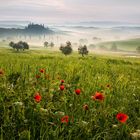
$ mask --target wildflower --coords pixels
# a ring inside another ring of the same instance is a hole
[[[89,108],[87,104],[86,103],[83,107],[84,110],[88,110]]]
[[[60,90],[62,90],[63,91],[65,87],[64,85],[60,85]]]
[[[82,121],[81,120],[80,125],[82,125],[84,127],[88,125],[89,123],[90,122]]]
[[[41,74],[42,73],[45,73],[45,69],[40,69]]]
[[[136,132],[132,133],[130,133],[132,138],[132,139],[136,140],[140,139],[140,130],[136,130]]]
[[[38,94],[40,93],[36,93],[36,95],[34,97],[35,101],[39,103],[41,100],[41,95]]]
[[[28,120],[26,119],[25,118],[24,123],[28,123]]]
[[[40,112],[41,111],[45,113],[49,111],[48,110],[43,108],[40,108]]]
[[[4,74],[4,72],[1,68],[0,70],[0,76],[3,76]]]
[[[36,75],[36,79],[39,79],[40,77],[40,75]]]
[[[68,123],[69,121],[69,116],[65,116],[61,118],[61,123]]]
[[[61,80],[61,83],[64,83],[64,80]]]
[[[75,92],[77,95],[80,95],[81,91],[80,89],[76,89]]]
[[[123,113],[118,113],[116,116],[117,120],[121,122],[121,123],[125,123],[127,121],[128,117],[129,116]]]
[[[23,103],[21,102],[15,102],[12,104],[16,105],[23,106]]]
[[[104,100],[105,97],[104,97],[102,93],[98,92],[97,91],[95,95],[91,97],[93,100],[100,100],[100,101]]]
[[[64,116],[66,114],[63,112],[59,111],[54,113],[59,116]]]
[[[115,124],[111,126],[114,128],[117,128],[119,126]]]

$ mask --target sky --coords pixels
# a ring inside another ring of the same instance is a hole
[[[60,23],[73,22],[94,21],[114,21],[125,22],[136,23],[140,23],[140,0],[0,0],[0,20],[14,20],[19,21],[17,20],[24,21],[31,21],[43,23],[43,22],[47,23]]]

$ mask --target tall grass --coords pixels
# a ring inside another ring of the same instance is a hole
[[[89,56],[85,58],[75,55],[68,56],[66,57],[58,53],[54,54],[47,52],[45,54],[39,51],[30,53],[9,53],[1,51],[0,58],[0,68],[5,72],[0,78],[0,134],[0,140],[14,140],[18,139],[37,140],[61,140],[65,139],[70,140],[85,140],[89,139],[96,140],[127,140],[131,139],[131,134],[140,128],[140,64],[138,59],[132,59],[114,58],[95,56]],[[126,123],[120,123],[116,118],[116,113],[122,112],[130,116]],[[97,92],[102,93],[105,97],[104,101],[92,100],[91,96]],[[35,100],[34,96],[38,92],[42,98],[38,104]],[[69,123],[62,123],[61,118],[67,115],[69,118]],[[62,92],[59,87],[63,78],[65,88]],[[75,95],[75,89],[81,89],[81,95]],[[89,108],[89,110],[84,110],[82,106],[86,104]],[[45,73],[40,73],[40,69],[44,69]],[[35,78],[38,74],[41,78]],[[34,54],[38,52],[38,55]]]

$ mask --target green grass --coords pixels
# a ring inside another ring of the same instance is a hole
[[[4,75],[0,75],[0,140],[17,140],[15,139],[35,140],[86,140],[90,139],[95,140],[127,140],[131,139],[131,134],[140,128],[140,63],[139,58],[126,58],[120,57],[102,56],[91,54],[84,58],[76,54],[76,53],[66,57],[59,52],[54,52],[42,50],[35,50],[17,53],[10,49],[0,48],[0,69],[4,70]],[[123,112],[129,116],[129,118],[125,124],[120,123],[116,118],[116,113]],[[91,98],[97,91],[102,92],[105,97],[103,101],[92,100]],[[70,120],[68,124],[61,124],[61,118],[66,115],[70,116]],[[42,97],[42,99],[39,103],[35,103],[34,96],[38,91]],[[61,78],[65,80],[64,85],[65,87],[64,91],[60,91],[59,87]],[[74,91],[78,88],[81,89],[81,95],[76,95]],[[87,111],[83,110],[83,105],[87,104],[89,108]],[[38,71],[42,68],[46,70],[45,74]],[[36,75],[40,75],[40,79],[36,79]],[[108,83],[111,87],[107,87]],[[21,102],[21,104],[16,102]]]
[[[128,40],[118,41],[104,42],[97,45],[98,46],[103,45],[107,48],[111,48],[112,44],[115,43],[117,45],[118,49],[128,51],[136,51],[136,49],[139,45],[140,47],[140,39],[139,38],[137,39],[132,39]]]

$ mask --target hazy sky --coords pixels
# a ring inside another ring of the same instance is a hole
[[[54,23],[55,21],[56,23],[63,22],[69,22],[88,21],[102,21],[100,20],[109,21],[119,21],[136,23],[140,23],[140,0],[0,0],[0,20],[25,20],[30,21]]]

